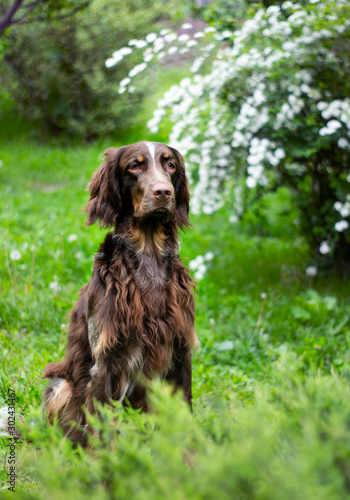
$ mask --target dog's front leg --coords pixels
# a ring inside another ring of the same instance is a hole
[[[103,404],[108,403],[111,399],[117,401],[123,401],[132,385],[130,370],[128,368],[128,362],[127,353],[119,349],[105,352],[97,361],[90,371],[91,375],[91,393],[92,397]]]
[[[171,368],[166,377],[166,379],[173,382],[175,391],[181,387],[183,390],[184,398],[188,403],[192,412],[192,373],[191,350],[188,348],[179,348],[175,349],[172,360]]]

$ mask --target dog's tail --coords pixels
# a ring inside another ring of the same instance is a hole
[[[85,391],[80,395],[76,388],[74,389],[72,383],[63,378],[52,378],[49,384],[45,389],[43,397],[44,409],[48,422],[52,424],[56,418],[66,437],[70,439],[74,445],[79,443],[84,447],[87,443],[87,426],[85,414],[82,405],[84,402]]]
[[[54,378],[46,388],[44,394],[44,401],[45,409],[47,416],[49,422],[52,423],[55,416],[58,416],[61,411],[69,402],[72,396],[72,389],[70,384],[64,379],[58,378]]]

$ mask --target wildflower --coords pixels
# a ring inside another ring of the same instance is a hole
[[[120,87],[124,87],[128,85],[131,81],[131,79],[127,77],[123,79],[120,82]]]
[[[206,266],[204,264],[200,264],[198,267],[198,268],[194,275],[197,280],[200,280],[204,278],[206,271]]]
[[[308,266],[305,271],[306,275],[310,277],[314,277],[318,274],[318,270],[316,266]]]
[[[14,261],[17,261],[21,259],[21,254],[19,250],[14,250],[12,251],[11,251],[10,255],[10,259]]]
[[[204,256],[204,260],[209,261],[213,260],[214,256],[213,252],[207,252]]]
[[[113,58],[108,58],[105,62],[105,64],[106,68],[110,68],[114,66],[116,63],[115,59]]]
[[[59,291],[61,288],[57,281],[54,281],[49,284],[49,289],[53,290],[54,291]]]
[[[67,237],[67,241],[69,242],[73,242],[77,240],[78,238],[79,237],[75,234],[71,234]]]
[[[350,144],[348,140],[346,138],[342,137],[338,140],[337,144],[340,149],[348,149],[350,148]]]
[[[327,241],[323,241],[320,246],[319,249],[320,254],[325,255],[329,253],[331,249]]]
[[[227,350],[231,350],[234,348],[234,344],[233,341],[232,341],[229,340],[218,343],[215,343],[215,347],[219,350],[222,351]]]
[[[178,41],[181,42],[187,42],[190,38],[188,34],[183,34],[179,36]]]
[[[237,215],[235,214],[231,215],[229,218],[229,222],[232,223],[237,223],[239,219]]]
[[[154,42],[157,38],[157,34],[155,33],[151,33],[146,36],[146,40],[149,44],[150,43]]]
[[[246,184],[248,188],[252,188],[256,187],[257,183],[257,181],[255,177],[249,176],[246,179]]]
[[[137,65],[129,72],[129,77],[131,77],[131,78],[135,76],[139,73],[143,71],[147,66],[147,64],[146,63],[142,63]]]
[[[343,220],[336,222],[334,228],[335,226],[336,231],[341,232],[342,232],[348,229],[349,228],[349,224],[348,221],[344,220]]]

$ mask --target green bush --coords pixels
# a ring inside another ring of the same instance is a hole
[[[121,404],[100,409],[100,419],[93,417],[88,418],[94,430],[90,450],[74,450],[70,442],[62,438],[58,428],[46,426],[36,411],[28,416],[27,435],[35,442],[37,451],[27,450],[20,454],[22,476],[16,487],[17,498],[40,499],[43,495],[54,500],[63,498],[98,499],[199,499],[286,500],[298,500],[302,498],[322,500],[344,500],[349,493],[349,430],[350,414],[348,402],[350,395],[347,381],[333,377],[299,379],[300,362],[291,354],[282,355],[272,372],[270,382],[277,387],[273,390],[265,383],[257,384],[254,389],[254,403],[245,407],[233,394],[227,409],[215,400],[202,401],[199,416],[192,416],[179,395],[172,397],[170,389],[153,384],[153,413],[141,414],[130,409],[123,410]],[[30,484],[39,486],[30,491]]]
[[[41,135],[64,133],[82,139],[89,139],[125,128],[131,122],[141,98],[147,91],[147,82],[132,95],[118,95],[117,81],[124,77],[132,66],[132,58],[113,70],[107,70],[104,63],[110,52],[122,46],[130,39],[146,33],[165,22],[182,15],[182,3],[176,7],[174,1],[168,2],[161,0],[150,3],[143,0],[134,0],[127,2],[120,0],[95,0],[88,8],[72,17],[61,21],[44,22],[11,28],[6,40],[5,63],[0,71],[0,83],[11,95],[19,112],[31,120],[41,125]]]

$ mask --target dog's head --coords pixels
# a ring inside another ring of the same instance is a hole
[[[98,220],[102,227],[115,227],[119,221],[131,216],[142,222],[151,218],[168,220],[173,219],[179,228],[189,225],[189,190],[182,156],[178,151],[164,144],[155,142],[140,142],[119,148],[110,148],[104,152],[105,159],[93,176],[89,185],[90,197],[87,207],[88,219],[87,223],[92,224]]]

